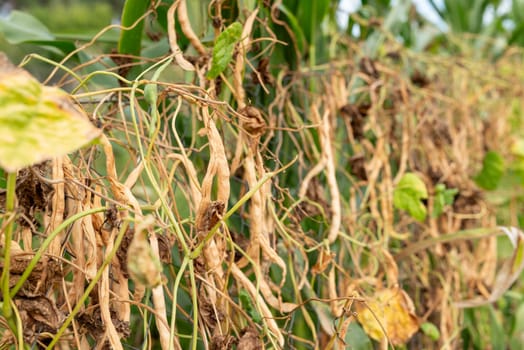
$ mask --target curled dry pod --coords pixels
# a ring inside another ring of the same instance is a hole
[[[128,250],[127,259],[127,265],[129,274],[132,280],[145,286],[151,288],[158,286],[162,280],[161,275],[162,267],[160,262],[154,253],[150,244],[147,238],[147,228],[153,225],[154,221],[153,217],[147,216],[144,221],[136,225],[134,236]]]
[[[250,135],[255,137],[259,136],[265,132],[267,126],[261,112],[256,107],[248,106],[238,111],[241,116],[242,126]]]

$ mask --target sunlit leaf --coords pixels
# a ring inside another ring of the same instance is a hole
[[[372,338],[378,341],[382,340],[387,336],[393,345],[404,345],[419,328],[419,322],[418,318],[415,314],[413,304],[410,298],[402,289],[396,288],[378,290],[371,300],[365,304],[357,304],[358,319],[367,334]]]
[[[400,180],[394,191],[394,206],[399,209],[404,210],[409,213],[409,215],[419,221],[424,221],[427,214],[427,209],[421,201],[421,199],[426,199],[428,196],[426,187],[423,181],[414,173],[406,173]]]
[[[24,167],[55,157],[61,156],[74,151],[88,143],[98,136],[100,131],[91,124],[84,112],[73,103],[69,95],[63,90],[53,87],[43,86],[27,72],[12,65],[5,56],[0,54],[0,134],[2,138],[0,145],[0,166],[6,170],[12,172]]]
[[[511,150],[512,154],[520,157],[524,157],[524,139],[520,138],[518,138],[514,140],[511,146]]]
[[[226,68],[232,58],[235,46],[240,39],[242,32],[242,27],[240,23],[236,22],[228,27],[221,33],[217,39],[213,49],[212,60],[212,65],[210,70],[207,75],[207,78],[214,79],[220,75]]]
[[[420,325],[420,327],[423,333],[429,337],[434,341],[437,341],[440,337],[440,332],[438,328],[433,323],[427,322],[425,322]]]

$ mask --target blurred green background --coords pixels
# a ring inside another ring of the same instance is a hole
[[[484,54],[498,56],[509,45],[524,45],[524,0],[387,0],[333,0],[327,8],[319,9],[317,16],[323,17],[324,25],[332,26],[337,22],[338,28],[330,28],[341,32],[344,31],[356,40],[366,39],[374,33],[373,26],[361,25],[367,21],[384,21],[384,28],[390,30],[404,45],[420,50],[451,50],[450,43],[441,37],[442,32],[471,35],[472,40],[477,40],[476,48]],[[31,14],[43,23],[59,38],[83,40],[111,23],[118,23],[124,0],[6,0],[0,6],[0,18],[8,18],[12,10],[18,10]],[[297,13],[298,22],[308,16],[301,16],[301,12],[307,13],[310,9],[306,2],[295,0],[284,0],[283,5],[293,13]],[[27,47],[10,45],[0,33],[0,50],[7,52],[13,59],[20,59],[24,52],[28,51]],[[306,41],[314,35],[321,39],[308,23],[298,23],[303,30]],[[197,6],[189,2],[188,7]],[[487,42],[486,37],[494,40]]]

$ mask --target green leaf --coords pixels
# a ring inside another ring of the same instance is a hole
[[[515,318],[515,327],[511,335],[510,343],[511,345],[510,349],[518,349],[522,344],[522,339],[524,339],[524,303],[521,302],[518,307],[515,313],[514,312]]]
[[[22,44],[20,43],[32,44],[44,47],[52,47],[57,48],[64,53],[69,53],[75,49],[74,43],[66,40],[56,40],[55,36],[49,31],[47,27],[36,18],[24,12],[13,10],[7,18],[0,18],[0,31],[3,35],[8,43],[15,45]]]
[[[405,210],[412,217],[419,221],[424,221],[427,214],[427,209],[421,201],[421,199],[426,199],[428,196],[426,187],[423,181],[414,173],[406,173],[401,179],[395,188],[393,201],[394,205],[397,209]]]
[[[441,215],[445,207],[449,205],[453,204],[455,195],[458,193],[458,189],[448,189],[442,184],[437,184],[435,187],[435,194],[433,204],[433,208],[432,217],[437,217]]]
[[[414,196],[418,197],[420,199],[426,199],[428,196],[427,190],[425,184],[416,174],[407,172],[401,179],[395,189],[412,192]]]
[[[46,41],[42,40],[29,40],[24,42],[27,44],[30,44],[39,46],[57,54],[68,54],[75,50],[76,48],[74,43],[70,41],[60,40],[50,40]]]
[[[493,151],[486,152],[483,162],[483,166],[480,172],[474,179],[478,186],[484,189],[488,190],[492,190],[496,189],[499,183],[501,178],[504,173],[505,167],[503,158],[497,153]]]
[[[373,343],[369,337],[362,328],[357,322],[351,322],[348,328],[345,339],[347,349],[358,350],[373,350]]]
[[[220,75],[226,68],[232,58],[235,46],[240,39],[242,32],[242,27],[240,23],[234,22],[219,35],[213,48],[212,61],[212,65],[207,75],[207,79],[214,79]]]
[[[420,325],[420,327],[423,333],[429,337],[434,341],[438,341],[440,337],[440,333],[438,328],[432,323],[428,322],[425,322]]]
[[[301,1],[297,9],[296,17],[308,43],[311,45],[315,45],[315,36],[324,34],[321,26],[323,21],[328,12],[331,1],[329,0],[311,0],[309,1]]]
[[[11,44],[18,44],[36,40],[53,40],[56,38],[49,31],[47,27],[34,17],[26,13],[20,11],[14,10],[10,14],[6,19],[0,19],[0,27],[7,41]]]
[[[100,131],[89,122],[85,113],[72,102],[69,95],[61,89],[41,85],[38,81],[27,72],[12,65],[5,56],[0,55],[0,118],[0,134],[3,138],[0,144],[0,167],[9,172],[55,157],[59,157],[76,150],[97,137]]]
[[[239,292],[239,298],[242,305],[255,323],[259,323],[262,322],[262,318],[260,314],[253,304],[251,299],[248,293],[245,289],[241,289]]]
[[[407,211],[409,215],[419,221],[424,221],[427,215],[427,210],[425,206],[420,201],[417,197],[410,193],[406,191],[395,191],[394,196],[394,206],[399,209]]]
[[[489,317],[490,323],[489,321],[491,336],[491,344],[493,347],[493,349],[502,349],[506,348],[506,337],[503,326],[501,321],[501,317],[494,308],[493,305],[489,305],[488,308]]]
[[[283,4],[278,4],[278,8],[283,14],[287,16],[290,27],[293,32],[296,42],[297,48],[300,53],[304,53],[306,45],[307,45],[305,35],[300,25],[299,24],[298,20],[292,12]]]

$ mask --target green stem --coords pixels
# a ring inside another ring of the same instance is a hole
[[[199,317],[198,298],[197,287],[195,278],[194,265],[193,266],[194,261],[192,259],[189,264],[189,268],[191,285],[192,291],[191,295],[193,306],[193,327],[192,346],[192,350],[197,350],[198,340],[198,315]]]
[[[10,257],[12,234],[14,226],[14,222],[13,218],[9,218],[5,229],[4,236],[5,241],[4,244],[4,264],[1,278],[1,282],[3,298],[2,312],[12,331],[16,334],[16,321],[13,317],[13,311],[11,307],[11,297],[9,291],[10,269]],[[14,215],[15,200],[16,194],[15,192],[16,188],[16,172],[10,172],[7,174],[6,213],[7,215],[11,214]]]
[[[185,270],[188,265],[189,261],[190,261],[187,254],[183,260],[176,276],[174,284],[172,293],[173,297],[172,305],[173,305],[171,318],[170,329],[170,338],[169,342],[170,346],[169,350],[174,350],[174,336],[176,324],[177,303],[178,289],[183,275]]]
[[[134,129],[137,136],[137,146],[144,165],[144,170],[150,181],[153,188],[158,195],[163,209],[165,210],[167,216],[181,245],[182,249],[186,255],[190,253],[189,247],[185,240],[185,239],[179,224],[173,213],[170,209],[170,205],[162,194],[162,192],[158,183],[149,164],[150,158],[149,159],[150,154],[145,152],[140,137],[140,130],[137,122],[136,109],[137,108],[133,102],[130,111]],[[140,82],[140,78],[150,70],[159,65],[161,63],[157,63],[140,74],[132,87],[130,97],[131,101],[135,101],[136,91]],[[150,141],[154,143],[154,140]]]
[[[13,319],[15,320],[17,332],[17,348],[20,349],[30,349],[28,345],[24,344],[23,330],[23,326],[21,318],[19,312],[16,307],[16,306],[12,300],[11,299],[12,304],[12,308],[14,315]]]

